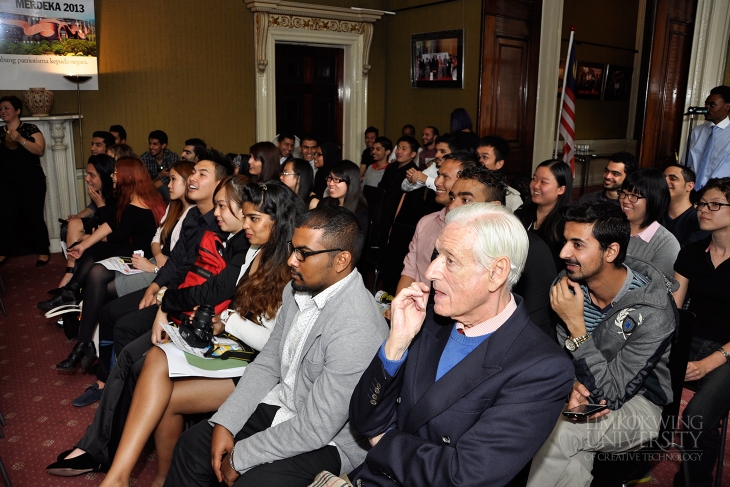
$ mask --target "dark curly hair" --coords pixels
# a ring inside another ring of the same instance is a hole
[[[261,259],[255,272],[249,274],[238,286],[234,302],[235,309],[240,315],[260,324],[259,319],[260,315],[272,320],[281,305],[284,288],[291,279],[290,269],[287,263],[289,257],[288,242],[292,239],[297,218],[306,211],[303,201],[284,184],[278,181],[268,181],[264,183],[250,183],[243,187],[242,203],[251,202],[257,211],[268,215],[274,221],[268,242],[261,247]]]

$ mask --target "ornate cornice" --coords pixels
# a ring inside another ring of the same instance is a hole
[[[380,19],[382,15],[379,11],[373,10],[355,10],[347,8],[335,7],[294,2],[283,0],[244,0],[248,8],[254,12],[263,12],[293,16],[310,17],[315,19],[347,21],[352,22],[374,22]]]
[[[381,18],[382,14],[378,11],[364,11],[318,5],[307,4],[282,0],[244,0],[248,8],[254,12],[256,63],[257,72],[263,75],[268,65],[266,46],[269,28],[286,28],[325,32],[349,33],[364,36],[362,71],[366,78],[370,69],[369,60],[369,53],[373,32],[372,23]]]

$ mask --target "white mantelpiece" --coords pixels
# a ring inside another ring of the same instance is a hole
[[[291,43],[344,48],[343,133],[343,158],[359,161],[363,145],[363,134],[367,126],[367,76],[370,68],[369,53],[373,30],[373,23],[381,17],[380,11],[357,10],[319,5],[313,5],[281,0],[245,0],[247,7],[254,12],[255,61],[256,81],[256,135],[258,141],[271,140],[276,136],[276,112],[275,43]]]
[[[72,122],[82,117],[75,115],[53,115],[45,117],[22,117],[22,121],[36,125],[44,136],[46,144],[46,149],[41,161],[42,168],[46,176],[47,188],[45,203],[45,220],[48,228],[51,245],[51,252],[61,252],[59,235],[60,229],[59,218],[65,219],[68,215],[78,213],[79,209],[77,192],[75,159]]]

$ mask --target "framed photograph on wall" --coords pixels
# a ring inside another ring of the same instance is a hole
[[[627,101],[630,99],[633,68],[631,67],[615,65],[607,65],[606,74],[606,79],[604,91],[604,100],[609,101]]]
[[[601,95],[601,91],[603,84],[603,78],[605,67],[603,64],[582,62],[577,62],[576,87],[576,97],[584,99],[600,99]]]
[[[411,86],[421,88],[427,87],[440,88],[463,88],[463,44],[464,30],[445,31],[415,34],[411,35]]]

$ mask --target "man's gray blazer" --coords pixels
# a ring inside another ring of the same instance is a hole
[[[351,395],[363,372],[388,334],[388,327],[373,298],[364,285],[361,276],[357,273],[342,289],[327,302],[308,336],[303,349],[295,382],[296,417],[237,442],[234,453],[235,466],[242,471],[261,464],[290,457],[321,448],[334,441],[341,459],[341,472],[348,472],[364,461],[369,446],[368,441],[352,429],[348,420],[348,409]],[[284,290],[282,308],[267,344],[246,370],[234,391],[211,419],[211,423],[219,424],[235,435],[241,429],[263,399],[281,380],[281,358],[285,339],[299,311],[290,282]]]

